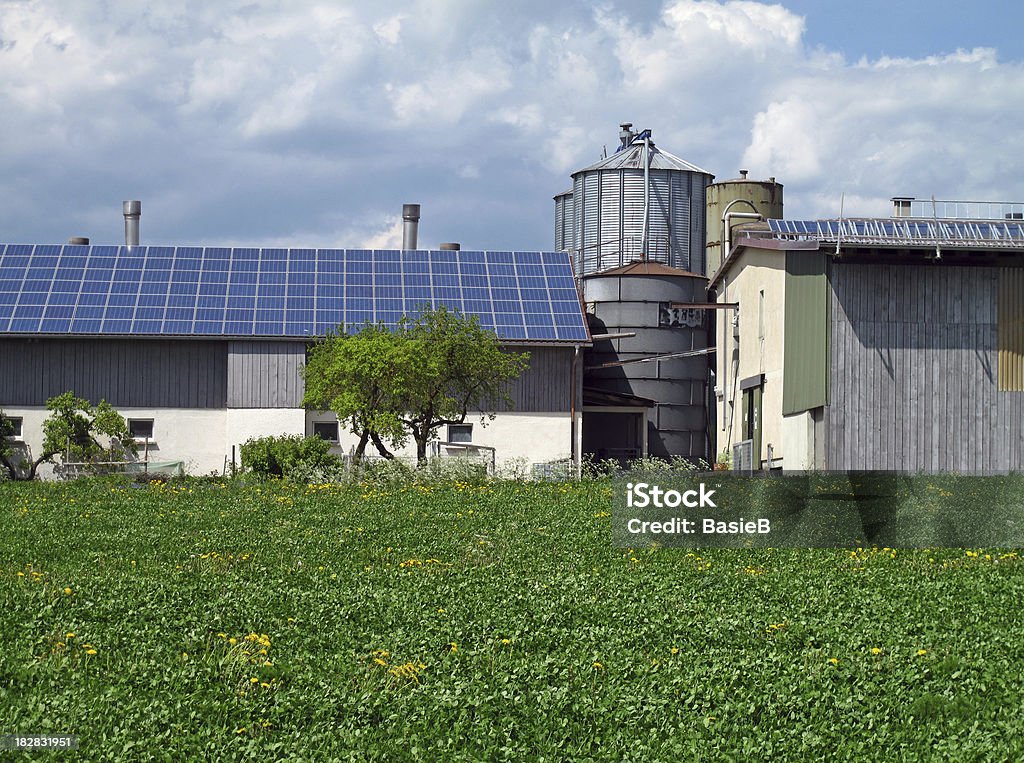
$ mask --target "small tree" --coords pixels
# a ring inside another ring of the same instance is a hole
[[[360,461],[370,440],[385,458],[393,457],[387,446],[398,447],[404,444],[407,436],[396,408],[404,381],[401,375],[405,365],[401,362],[400,343],[394,333],[381,324],[367,324],[355,335],[332,332],[322,341],[311,348],[304,371],[305,384],[304,405],[320,410],[331,410],[360,438],[353,457]]]
[[[425,462],[427,443],[442,425],[464,423],[469,410],[480,411],[483,418],[494,419],[494,408],[502,403],[511,408],[512,402],[506,386],[528,366],[529,354],[504,352],[496,332],[481,327],[476,316],[467,317],[448,310],[443,305],[431,310],[425,310],[414,318],[402,318],[399,335],[406,340],[406,362],[400,419],[409,429],[416,443],[418,463]]]
[[[392,457],[387,446],[401,447],[411,434],[416,444],[418,462],[425,462],[428,442],[442,425],[464,423],[470,410],[481,411],[483,417],[494,418],[494,409],[500,403],[512,404],[505,390],[509,381],[519,375],[528,363],[529,354],[504,352],[495,333],[480,327],[477,317],[466,317],[441,306],[425,309],[415,317],[404,317],[393,330],[381,325],[367,325],[354,335],[333,334],[311,349],[305,372],[306,386],[305,405],[323,410],[332,409],[360,438],[355,456],[361,457],[368,442],[373,442],[384,457]]]
[[[13,479],[33,480],[41,463],[53,463],[58,455],[65,462],[93,462],[103,460],[116,461],[138,453],[124,418],[103,399],[94,409],[89,401],[75,396],[73,392],[69,391],[46,400],[46,407],[51,413],[43,424],[44,441],[40,455],[33,461],[27,462],[28,472],[23,478],[19,466],[12,461],[13,452],[5,436],[13,431],[7,418],[0,414],[0,430],[6,434],[0,444],[0,461]],[[108,442],[105,448],[97,437],[105,437]]]

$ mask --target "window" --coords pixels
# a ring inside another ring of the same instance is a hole
[[[313,435],[329,442],[336,443],[339,438],[339,430],[337,421],[313,422]]]
[[[12,433],[8,436],[12,439],[20,440],[23,436],[23,421],[22,417],[6,417],[7,421],[11,423]]]
[[[765,305],[765,297],[764,290],[760,290],[759,294],[758,313],[758,332],[759,340],[764,341],[765,337],[765,317],[764,313]]]
[[[128,419],[127,423],[130,434],[136,440],[153,440],[154,423],[154,419]]]
[[[448,442],[457,443],[472,443],[472,424],[452,424],[448,426]]]

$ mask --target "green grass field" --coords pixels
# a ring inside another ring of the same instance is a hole
[[[1024,568],[1016,553],[996,550],[849,551],[615,549],[610,537],[610,482],[456,484],[391,488],[195,482],[137,487],[95,480],[70,484],[0,484],[0,734],[79,734],[79,759],[514,760],[737,760],[888,759],[1014,760],[1024,757],[1021,674],[1024,663]]]

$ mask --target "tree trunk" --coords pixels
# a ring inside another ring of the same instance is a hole
[[[394,458],[394,456],[386,447],[380,439],[376,432],[371,431],[369,434],[370,438],[382,457],[389,460]]]
[[[364,457],[366,447],[370,437],[370,431],[368,428],[364,428],[360,435],[360,439],[353,456],[354,462],[361,462]]]
[[[427,449],[427,437],[425,434],[421,437],[417,435],[415,439],[417,450],[417,465],[421,466],[425,465],[427,461],[427,457],[426,453]]]

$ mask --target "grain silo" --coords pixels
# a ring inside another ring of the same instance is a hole
[[[740,177],[711,184],[707,188],[706,221],[707,240],[706,273],[711,277],[717,270],[728,251],[723,252],[723,243],[735,244],[735,230],[746,225],[756,224],[757,219],[781,219],[783,215],[783,186],[772,177],[765,181],[749,180],[747,170],[740,170]]]
[[[556,229],[556,246],[573,254],[577,275],[587,275],[642,259],[705,275],[705,189],[713,180],[713,174],[655,146],[650,129],[635,133],[630,122],[621,126],[620,144],[615,153],[588,167],[574,172],[571,197],[565,192],[556,197],[556,221],[570,209],[572,213],[571,238],[563,221],[560,234]]]
[[[555,250],[560,251],[572,251],[572,246],[574,225],[573,202],[573,189],[569,188],[554,197],[555,205]]]
[[[595,337],[593,348],[585,354],[584,387],[602,392],[640,397],[654,402],[653,411],[648,415],[647,454],[664,458],[679,456],[694,459],[708,459],[707,396],[708,374],[707,338],[707,311],[697,306],[706,303],[707,279],[701,275],[649,261],[639,261],[583,277],[584,297]],[[611,426],[606,413],[599,418],[584,413],[584,440],[614,455],[616,443],[602,443],[602,432],[587,431],[596,425],[605,428],[607,440],[620,428]]]

